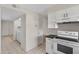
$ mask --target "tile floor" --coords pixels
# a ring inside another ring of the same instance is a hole
[[[1,42],[1,51],[2,49],[1,53],[4,54],[44,54],[45,52],[45,45],[41,45],[38,47],[33,49],[26,53],[27,52],[23,51],[19,44],[14,40],[11,39],[13,38],[9,36],[7,37],[2,37]]]
[[[26,53],[31,54],[45,54],[45,45],[41,45],[38,47],[33,49]]]

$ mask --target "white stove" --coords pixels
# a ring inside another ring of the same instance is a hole
[[[66,54],[79,54],[79,45],[78,36],[78,32],[64,31],[58,31],[57,33],[58,37],[55,39],[54,46],[54,52],[58,54],[63,54],[61,53]]]
[[[78,32],[66,31],[59,31],[58,30],[57,35],[61,37],[69,38],[73,39],[78,40]]]

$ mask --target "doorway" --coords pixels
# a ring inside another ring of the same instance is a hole
[[[1,53],[4,54],[16,54],[14,53],[18,54],[21,53],[19,54],[23,53],[24,55],[25,51],[25,46],[24,46],[26,42],[25,41],[24,42],[25,38],[23,39],[24,34],[23,36],[24,31],[23,33],[24,28],[24,24],[23,21],[24,21],[23,17],[25,17],[23,13],[9,8],[0,8],[2,9],[1,20]]]

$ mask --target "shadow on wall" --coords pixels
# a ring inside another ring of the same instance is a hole
[[[58,30],[70,31],[78,31],[79,33],[79,23],[73,23],[71,24],[61,24],[59,25],[59,29]]]
[[[52,34],[56,35],[58,33],[56,32],[60,30],[61,31],[75,31],[79,32],[79,23],[73,23],[71,24],[59,24],[57,29],[52,28],[48,28],[48,34]]]

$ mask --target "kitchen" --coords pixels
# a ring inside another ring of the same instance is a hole
[[[56,33],[53,33],[53,36],[51,32],[51,34],[46,36],[47,37],[46,40],[46,49],[47,53],[51,54],[55,53],[56,54],[79,54],[79,46],[78,39],[79,35],[78,37],[79,27],[79,22],[78,24],[79,18],[78,20],[79,13],[78,12],[79,6],[76,6],[67,8],[54,12],[52,12],[48,13],[48,28],[51,29],[49,28],[55,29],[52,31]]]
[[[12,9],[12,4],[10,7],[12,10],[14,8],[15,10],[19,10],[18,9],[23,12],[23,16],[22,14],[21,16],[23,20],[22,23],[23,30],[22,28],[22,35],[17,37],[21,40],[18,42],[22,42],[21,39],[21,38],[24,39],[22,44],[24,45],[20,46],[23,48],[24,53],[29,54],[79,54],[79,39],[78,41],[79,37],[78,33],[79,31],[79,5],[69,4],[53,4],[49,5],[49,7],[48,8],[42,5],[38,4],[36,8],[35,6],[37,5],[32,6],[34,5],[30,6],[32,5],[17,5],[13,4],[13,8]],[[27,8],[26,10],[23,6],[26,6]],[[47,9],[44,11],[43,8]],[[40,9],[43,10],[43,11],[40,11]],[[17,27],[20,28],[20,27],[21,26]],[[23,37],[20,36],[24,35],[23,36]],[[9,8],[7,5],[6,6]],[[30,8],[27,7],[29,6]],[[42,6],[44,7],[39,7]],[[21,21],[21,18],[19,18],[20,19]],[[21,13],[20,11],[19,13]],[[14,33],[16,33],[15,31]],[[47,7],[47,4],[46,5]],[[5,16],[5,13],[4,14]]]

